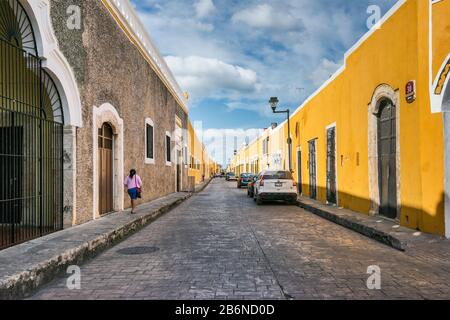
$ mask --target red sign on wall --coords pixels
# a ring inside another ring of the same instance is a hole
[[[412,81],[410,81],[406,84],[405,93],[406,99],[408,103],[411,103],[415,101],[416,97],[416,83],[413,79]]]

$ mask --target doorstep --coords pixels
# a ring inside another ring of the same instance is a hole
[[[398,222],[380,217],[369,216],[346,209],[326,205],[320,202],[300,195],[299,200],[299,206],[306,210],[347,228],[401,251],[409,251],[414,248],[414,252],[410,255],[428,255],[432,254],[436,259],[447,264],[450,260],[450,241],[435,235],[428,234],[404,227],[400,226]]]
[[[87,260],[92,258],[145,226],[190,197],[191,193],[174,193],[138,207],[137,214],[131,216],[128,211],[112,214],[96,220],[58,232],[0,251],[0,299],[20,299],[31,295],[35,290],[51,281],[56,277],[65,274],[68,266],[73,265],[80,265]]]

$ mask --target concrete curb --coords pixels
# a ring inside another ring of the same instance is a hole
[[[52,281],[57,277],[65,274],[68,267],[72,265],[80,265],[121,241],[125,238],[133,234],[157,219],[191,197],[191,192],[183,197],[177,199],[172,202],[135,219],[107,233],[101,235],[76,247],[72,248],[34,266],[0,281],[0,300],[6,300],[23,299],[32,295],[36,290]]]
[[[393,235],[358,221],[353,220],[336,214],[330,211],[299,201],[299,207],[300,207],[321,217],[342,226],[359,233],[372,239],[389,246],[397,250],[402,251],[406,251],[407,246],[406,242],[401,240]]]
[[[211,183],[213,179],[211,177],[210,179],[206,179],[208,180],[206,181],[201,185],[197,186],[199,188],[195,190],[195,193],[199,193],[205,190],[210,183]]]

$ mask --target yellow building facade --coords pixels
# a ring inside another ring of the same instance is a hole
[[[292,157],[292,170],[300,185],[299,192],[322,202],[346,208],[369,215],[381,215],[399,221],[401,225],[429,233],[450,236],[450,203],[448,198],[450,183],[450,129],[448,112],[450,108],[450,87],[448,83],[450,62],[450,0],[431,1],[419,0],[400,0],[386,15],[378,27],[371,30],[346,53],[344,65],[320,88],[299,107],[291,117]],[[265,169],[288,169],[287,122],[274,129],[268,129],[256,140],[238,152],[230,164],[232,171],[257,162],[251,169],[255,174]]]
[[[189,120],[188,125],[188,159],[187,163],[189,164],[188,173],[189,177],[194,177],[195,184],[198,184],[211,177],[216,173],[218,173],[220,169],[219,165],[210,157],[206,148],[203,142],[199,138],[191,122]]]

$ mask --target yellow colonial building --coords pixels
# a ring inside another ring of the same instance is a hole
[[[292,159],[292,168],[302,194],[328,204],[346,208],[369,215],[379,215],[399,221],[401,225],[426,232],[450,237],[450,90],[448,75],[450,71],[450,0],[401,0],[385,16],[379,25],[371,30],[346,53],[344,65],[291,115]],[[250,171],[257,173],[265,169],[289,169],[287,140],[288,131],[286,122],[275,128],[269,128],[260,137],[238,152],[231,162],[230,168],[237,172]]]
[[[191,122],[189,120],[188,127],[188,154],[189,158],[186,163],[189,163],[188,175],[194,178],[195,184],[198,184],[211,177],[220,170],[219,165],[210,157],[206,148],[203,142],[199,138]]]

